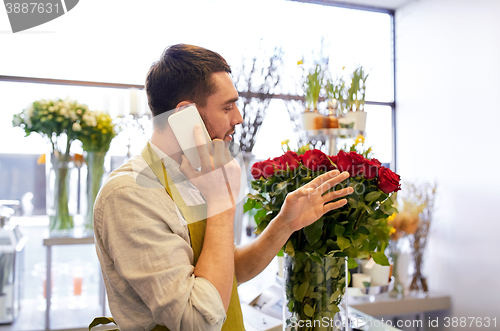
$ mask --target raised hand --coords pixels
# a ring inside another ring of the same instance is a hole
[[[318,177],[302,187],[288,194],[278,216],[283,223],[292,232],[299,230],[313,223],[329,211],[342,207],[347,203],[347,199],[342,199],[335,202],[329,202],[349,194],[353,193],[353,188],[349,187],[336,191],[330,192],[323,194],[336,185],[349,177],[349,173],[345,172],[341,173],[337,170],[333,170]]]

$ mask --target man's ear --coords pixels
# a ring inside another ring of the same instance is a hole
[[[190,106],[194,106],[194,103],[191,101],[182,101],[178,103],[174,111],[174,113],[178,113],[177,112]]]

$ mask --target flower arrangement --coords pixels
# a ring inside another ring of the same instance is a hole
[[[345,258],[348,258],[349,269],[357,265],[354,259],[371,256],[378,264],[389,265],[388,258],[383,254],[389,239],[388,217],[396,212],[394,192],[400,190],[400,177],[375,159],[368,159],[353,151],[346,152],[342,150],[336,155],[330,156],[317,149],[302,149],[300,154],[287,149],[281,156],[255,163],[250,170],[254,180],[251,187],[257,192],[249,195],[244,207],[245,211],[256,209],[255,219],[257,224],[256,233],[261,233],[273,218],[277,216],[288,192],[292,192],[325,172],[336,169],[349,172],[351,178],[331,189],[336,191],[346,185],[354,188],[354,193],[347,197],[348,204],[336,210],[330,211],[314,223],[292,234],[282,250],[291,258],[286,267],[286,293],[288,302],[287,307],[294,317],[303,320],[320,320],[324,317],[332,318],[339,310],[338,306],[345,291]]]
[[[51,172],[52,174],[48,181],[48,186],[53,185],[52,196],[48,196],[49,200],[48,204],[50,217],[50,231],[73,229],[73,218],[69,215],[68,204],[68,193],[69,167],[71,162],[70,149],[72,142],[78,138],[78,134],[77,129],[83,117],[88,110],[87,106],[70,99],[66,99],[55,99],[49,100],[43,99],[35,101],[20,113],[13,116],[13,126],[21,127],[25,132],[27,136],[35,132],[45,137],[50,141],[51,147],[51,155],[50,160],[52,168]]]
[[[38,133],[49,139],[52,147],[52,152],[57,152],[66,155],[69,160],[69,148],[74,140],[77,139],[78,134],[74,127],[77,127],[82,117],[88,110],[87,106],[68,98],[64,100],[60,99],[55,99],[49,100],[43,99],[35,101],[26,108],[20,113],[13,116],[13,126],[24,128],[27,137],[34,132]],[[64,135],[67,139],[61,139]]]
[[[85,221],[85,227],[88,229],[93,229],[93,206],[98,193],[101,186],[101,182],[105,171],[104,164],[106,154],[110,147],[111,141],[117,134],[116,126],[109,115],[101,111],[88,111],[83,115],[80,123],[75,123],[73,128],[77,134],[78,139],[82,142],[82,147],[86,154],[86,162],[88,167],[87,180],[87,211]]]
[[[116,126],[113,122],[112,118],[107,114],[101,111],[88,111],[82,116],[82,120],[78,123],[73,123],[73,129],[76,133],[77,139],[81,141],[83,150],[87,152],[108,152],[112,139],[117,135]]]

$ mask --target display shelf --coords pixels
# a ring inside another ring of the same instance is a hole
[[[43,245],[46,246],[46,293],[47,301],[46,299],[45,320],[45,330],[51,330],[51,325],[50,321],[51,317],[51,313],[52,279],[51,281],[52,275],[51,269],[52,263],[52,247],[62,245],[71,245],[94,244],[94,236],[82,231],[77,231],[81,229],[75,229],[73,235],[65,236],[49,236],[43,239]],[[99,300],[103,316],[105,315],[106,303],[106,297],[104,285],[102,278],[101,277],[99,284]]]
[[[343,139],[356,138],[359,134],[363,135],[367,134],[363,131],[353,129],[341,128],[329,129],[304,130],[306,137],[310,140],[323,140],[327,142],[328,154],[331,155],[336,155],[338,151],[337,148],[337,139],[339,138]]]
[[[372,316],[391,315],[400,315],[414,313],[420,313],[450,309],[451,307],[451,297],[447,295],[431,293],[424,297],[422,297],[407,295],[400,299],[389,297],[387,293],[375,296],[374,297],[374,301],[369,301],[358,298],[349,297],[349,305],[354,308],[367,314]]]

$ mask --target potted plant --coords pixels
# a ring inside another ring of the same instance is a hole
[[[304,130],[308,130],[319,129],[323,127],[320,123],[316,123],[316,118],[322,118],[322,116],[318,111],[318,106],[319,98],[323,85],[324,78],[321,66],[318,64],[316,64],[313,70],[308,73],[305,77],[303,84],[305,104],[306,104],[306,108],[302,115],[302,122]],[[299,61],[297,65],[302,65],[304,61]]]
[[[366,81],[369,75],[364,70],[362,66],[358,66],[353,72],[351,76],[351,84],[348,89],[347,107],[348,111],[345,115],[347,117],[354,120],[354,129],[356,130],[365,131],[367,114],[364,110],[365,103],[366,87]]]

